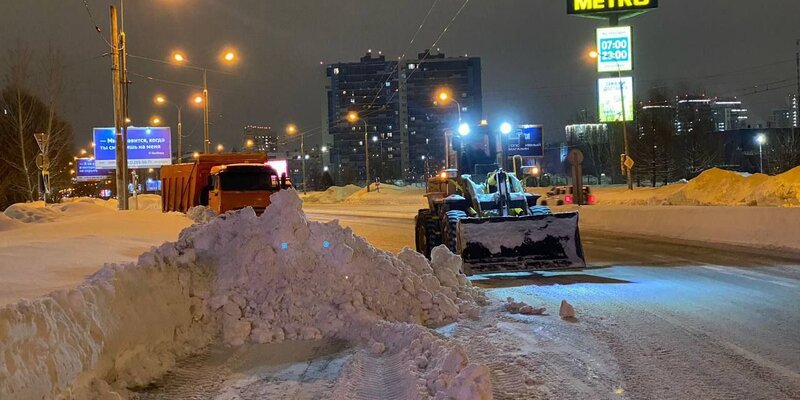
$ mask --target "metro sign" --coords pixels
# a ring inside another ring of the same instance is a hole
[[[658,0],[567,0],[567,13],[573,15],[593,14],[615,12],[629,12],[644,11],[650,9],[658,8]]]

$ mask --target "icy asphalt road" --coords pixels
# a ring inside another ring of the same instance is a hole
[[[540,317],[502,317],[487,325],[458,327],[453,335],[462,336],[473,358],[486,360],[486,345],[505,349],[504,359],[493,372],[496,398],[751,399],[800,399],[800,259],[795,255],[776,255],[754,250],[729,247],[706,247],[683,243],[617,237],[609,233],[583,231],[582,236],[588,260],[594,268],[583,271],[532,275],[476,277],[474,281],[500,300],[510,296],[536,306],[546,306],[552,315]],[[336,219],[384,250],[397,251],[405,245],[413,246],[413,217],[401,211],[375,213],[369,210],[305,207],[310,219],[325,221]],[[521,368],[529,369],[535,390],[526,393],[502,387],[514,384],[506,377]],[[556,318],[560,300],[567,299],[577,309],[578,319],[574,324]],[[484,345],[468,345],[478,340],[495,342]],[[518,367],[507,368],[516,359]]]

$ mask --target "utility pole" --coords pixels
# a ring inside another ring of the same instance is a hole
[[[306,164],[306,157],[304,149],[304,138],[305,134],[301,132],[301,146],[300,150],[301,156],[303,183],[303,194],[306,194],[307,190]]]
[[[795,119],[793,129],[797,129],[800,124],[800,38],[796,42],[796,61],[797,83],[797,92],[796,94],[794,115]]]
[[[116,188],[118,199],[118,208],[122,210],[126,209],[127,191],[126,177],[125,152],[126,147],[123,132],[123,126],[126,125],[123,115],[122,108],[122,80],[120,68],[120,45],[118,25],[118,19],[116,7],[110,6],[111,32],[113,85],[115,121],[116,174]]]

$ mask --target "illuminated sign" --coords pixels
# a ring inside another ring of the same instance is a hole
[[[622,12],[641,11],[658,8],[658,0],[567,0],[567,13],[573,15],[591,14],[613,12]]]
[[[287,160],[270,160],[265,164],[271,167],[277,172],[279,177],[282,176],[287,175],[288,171],[288,164]]]
[[[114,171],[106,169],[97,169],[93,158],[79,158],[75,160],[76,168],[76,176],[75,180],[79,182],[83,182],[102,181],[108,179],[114,175]]]
[[[128,168],[157,168],[163,165],[168,165],[172,163],[171,148],[171,132],[169,127],[128,127],[127,132],[127,146]],[[94,128],[95,156],[95,161],[97,168],[108,169],[116,169],[116,141],[115,128]]]
[[[633,81],[632,77],[623,77],[621,78],[602,78],[598,80],[598,100],[599,106],[598,113],[600,122],[612,122],[633,121]],[[623,110],[623,102],[624,104],[624,113]]]
[[[601,28],[597,30],[597,60],[598,72],[632,71],[633,67],[631,39],[631,26],[619,26],[617,27]]]
[[[524,125],[514,132],[507,135],[503,135],[504,138],[506,155],[510,157],[512,156],[535,157],[543,157],[543,127],[540,125]]]

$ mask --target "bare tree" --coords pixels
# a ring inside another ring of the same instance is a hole
[[[49,133],[49,144],[45,150],[50,159],[51,185],[55,192],[70,184],[70,170],[69,166],[72,141],[72,131],[70,125],[58,117],[57,108],[63,92],[63,65],[57,52],[50,50],[42,62],[43,73],[44,101],[35,96],[32,87],[32,66],[34,61],[33,53],[19,42],[8,54],[5,86],[0,93],[0,146],[4,151],[4,157],[0,158],[0,207],[4,207],[14,202],[32,201],[38,197],[38,177],[39,171],[36,164],[36,156],[40,151],[34,137],[34,133]]]
[[[772,150],[770,156],[771,161],[770,164],[775,173],[780,173],[785,172],[800,165],[800,130],[796,129],[783,129],[773,138],[775,145],[771,146]]]

